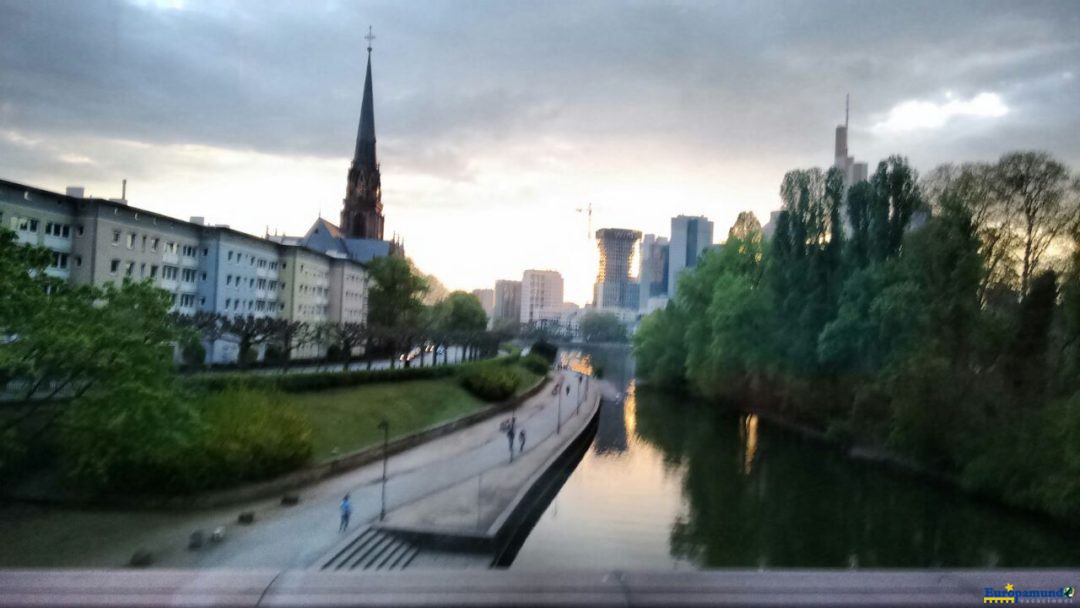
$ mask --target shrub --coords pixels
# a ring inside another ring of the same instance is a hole
[[[201,486],[217,486],[244,480],[258,480],[282,474],[300,467],[311,458],[313,447],[310,425],[298,408],[280,402],[273,393],[243,389],[231,389],[208,396],[200,406],[202,416],[208,429],[203,450],[205,467]]]
[[[546,359],[549,363],[554,363],[558,351],[558,347],[544,340],[539,340],[533,344],[530,350],[530,354],[536,354]]]
[[[106,399],[89,399],[74,405],[65,415],[59,443],[65,470],[73,480],[92,490],[118,490],[158,494],[181,493],[271,477],[297,468],[309,460],[312,452],[311,430],[306,420],[295,408],[275,402],[272,393],[242,388],[231,389],[197,396],[192,404],[163,393],[149,393],[132,389],[110,393]]]
[[[473,366],[462,372],[461,379],[462,386],[478,397],[486,401],[501,401],[512,396],[520,383],[520,377],[505,365],[488,364]]]
[[[551,363],[542,356],[534,353],[522,358],[520,362],[523,367],[530,371],[539,375],[545,375],[550,369]]]

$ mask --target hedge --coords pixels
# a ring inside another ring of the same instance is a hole
[[[478,397],[490,402],[501,401],[513,396],[521,381],[520,377],[505,365],[489,364],[488,365],[476,366],[466,370],[461,374],[461,385]]]
[[[268,390],[277,389],[289,392],[299,392],[341,388],[379,382],[391,382],[445,378],[481,365],[509,365],[518,361],[518,357],[502,357],[498,359],[427,367],[416,367],[376,370],[362,370],[346,372],[329,372],[282,374],[260,374],[237,372],[216,373],[193,376],[185,379],[185,384],[190,390],[212,392],[235,388],[259,389]]]

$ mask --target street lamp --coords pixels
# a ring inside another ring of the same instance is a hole
[[[557,434],[561,434],[561,411],[562,389],[561,383],[557,388],[558,392],[558,398],[557,421]]]
[[[581,393],[582,376],[579,373],[577,380],[578,380],[577,391],[577,406],[576,413],[579,412],[581,403],[582,402]]]
[[[389,424],[387,420],[383,418],[377,426],[383,431],[384,436],[383,455],[383,471],[381,483],[381,500],[380,521],[384,520],[386,509],[386,493],[387,473],[388,451],[388,434]]]

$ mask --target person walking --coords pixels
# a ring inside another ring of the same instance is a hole
[[[515,433],[512,426],[507,429],[508,444],[509,444],[510,460],[512,463],[514,454],[514,447]]]
[[[340,520],[339,533],[347,530],[351,513],[351,508],[350,495],[346,493],[340,505]]]
[[[520,431],[519,436],[520,445],[519,449],[519,453],[523,452],[526,439],[526,435],[525,430],[523,427]]]

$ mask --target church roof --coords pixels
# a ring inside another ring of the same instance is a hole
[[[377,257],[390,256],[394,248],[392,242],[374,239],[346,238],[338,226],[323,218],[319,218],[300,241],[303,246],[328,254],[337,253],[358,262],[366,262]]]

